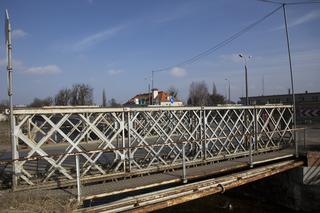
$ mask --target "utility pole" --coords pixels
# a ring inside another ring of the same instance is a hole
[[[105,107],[106,107],[107,103],[105,89],[103,89],[102,96],[102,106]]]
[[[149,100],[149,106],[151,103],[151,99],[150,86],[150,82],[148,85],[148,94],[149,98],[148,96]]]
[[[296,128],[296,104],[295,99],[294,84],[292,68],[292,62],[291,57],[290,44],[288,32],[287,20],[285,4],[282,4],[284,21],[285,25],[285,30],[287,45],[288,56],[290,73],[291,85],[292,95],[293,113],[293,124],[295,130]],[[296,157],[298,157],[298,144],[296,141],[296,133],[294,130],[294,137],[296,152]]]
[[[264,74],[262,77],[262,94],[260,95],[264,96]]]
[[[247,67],[245,63],[245,85],[246,99],[246,103],[247,107],[249,104],[248,89],[248,80],[247,71]]]
[[[227,77],[225,80],[226,80],[228,84],[228,88],[226,88],[226,93],[227,103],[230,103],[230,81]]]
[[[152,70],[151,83],[151,93],[153,92],[154,86],[154,72],[156,71]],[[153,94],[151,94],[151,101],[151,105],[153,105]]]

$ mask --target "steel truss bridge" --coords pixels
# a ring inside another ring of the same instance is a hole
[[[0,170],[8,183],[14,190],[25,190],[39,188],[56,188],[77,185],[79,199],[81,199],[81,193],[80,186],[101,182],[106,183],[129,178],[148,176],[155,174],[164,175],[178,170],[178,180],[186,182],[194,169],[208,164],[213,165],[217,162],[239,159],[246,159],[241,162],[252,167],[257,159],[267,153],[277,153],[284,152],[297,155],[297,144],[295,138],[295,129],[293,129],[293,107],[289,105],[268,105],[263,106],[188,107],[159,107],[137,108],[86,108],[82,107],[13,109],[14,125],[12,129],[14,136],[11,159],[1,159]]]

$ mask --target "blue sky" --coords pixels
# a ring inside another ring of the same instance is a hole
[[[151,76],[151,70],[173,65],[211,47],[275,9],[278,6],[253,0],[161,0],[156,1],[146,0],[104,0],[51,0],[0,0],[0,17],[4,17],[5,8],[9,10],[13,30],[14,72],[14,104],[25,104],[31,102],[34,97],[42,98],[56,94],[59,89],[70,86],[74,83],[88,83],[94,88],[95,102],[100,105],[102,89],[105,88],[108,99],[115,98],[122,103],[136,94],[147,91]],[[231,83],[231,98],[235,101],[242,95],[244,86],[243,63],[237,55],[241,53],[253,56],[248,63],[249,81],[249,95],[261,95],[263,75],[265,82],[265,95],[287,93],[290,86],[288,61],[281,9],[262,23],[221,49],[191,65],[172,69],[155,75],[155,87],[165,90],[171,86],[178,87],[181,99],[187,100],[189,86],[192,81],[206,80],[210,90],[213,81],[216,85],[219,93],[225,95],[226,77]],[[320,4],[288,6],[287,11],[292,52],[293,68],[296,92],[313,92],[320,91]],[[6,83],[4,37],[3,32],[0,36],[0,100],[6,98]],[[0,22],[0,27],[4,28],[4,18]]]

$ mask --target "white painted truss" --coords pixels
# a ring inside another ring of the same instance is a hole
[[[220,160],[274,150],[278,150],[292,146],[294,142],[293,131],[293,111],[292,106],[275,106],[221,107],[211,107],[123,108],[78,108],[56,109],[14,109],[14,133],[17,150],[13,167],[14,181],[18,185],[34,185],[42,183],[72,180],[76,179],[75,162],[75,155],[79,155],[81,178],[105,176],[114,176],[152,172],[182,167],[182,161],[184,156],[187,166],[215,160]],[[185,144],[185,154],[181,151]]]

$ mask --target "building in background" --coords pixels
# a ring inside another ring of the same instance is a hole
[[[297,116],[297,120],[301,122],[306,121],[320,121],[320,92],[314,92],[310,93],[307,91],[304,93],[299,93],[295,94],[296,104]],[[285,105],[290,104],[292,104],[292,95],[289,90],[288,94],[277,95],[259,96],[255,96],[249,97],[249,104],[252,105],[279,104],[283,104]],[[240,98],[240,103],[244,105],[246,100],[245,96]]]
[[[142,107],[151,106],[183,106],[183,103],[180,101],[171,96],[170,95],[169,93],[162,91],[157,90],[159,89],[153,89],[151,93],[146,93],[138,94],[136,95],[124,104],[126,106],[144,106]]]

